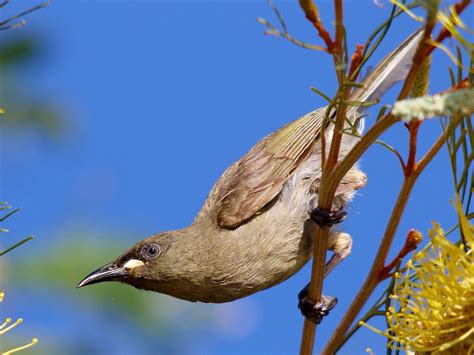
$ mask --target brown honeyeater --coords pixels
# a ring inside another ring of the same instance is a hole
[[[118,281],[142,289],[163,293],[183,300],[218,303],[232,301],[279,284],[300,270],[312,257],[312,240],[317,223],[310,216],[317,205],[321,166],[321,134],[325,135],[326,147],[330,146],[333,129],[332,123],[322,133],[321,128],[327,108],[323,107],[311,112],[279,129],[261,140],[246,154],[225,171],[211,190],[201,209],[191,225],[183,229],[163,232],[151,236],[141,241],[108,264],[95,271],[82,280],[78,287],[105,281]],[[405,78],[411,66],[414,53],[423,31],[417,30],[379,63],[362,81],[362,86],[353,90],[348,100],[362,102],[377,99],[395,83]],[[356,164],[345,176],[337,189],[333,207],[336,211],[346,206],[358,189],[365,185],[366,177]],[[339,232],[334,226],[330,230],[329,247],[334,253],[325,270],[326,274],[341,260],[350,253],[352,241],[348,234]],[[345,156],[359,139],[351,135],[343,134],[339,159]],[[348,106],[347,118],[352,124],[363,116],[364,107]]]

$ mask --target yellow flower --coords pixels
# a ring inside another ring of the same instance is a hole
[[[403,350],[419,353],[468,354],[474,353],[474,261],[472,249],[474,245],[474,228],[460,210],[460,225],[466,242],[467,252],[463,245],[457,245],[452,243],[445,237],[444,232],[436,222],[429,234],[432,243],[422,251],[415,254],[412,260],[408,261],[405,271],[395,275],[396,279],[391,306],[386,316],[390,328],[383,333],[364,323],[363,325],[389,338],[389,347],[395,350],[397,342],[401,345]]]
[[[4,324],[0,324],[0,336],[4,335],[6,333],[17,326],[17,325],[21,324],[23,320],[20,318],[16,320],[16,321],[12,323],[12,319],[7,317],[3,323]],[[9,355],[16,352],[26,349],[34,345],[38,342],[38,338],[33,338],[31,342],[25,345],[21,346],[15,348],[10,350],[2,351],[1,355]],[[2,302],[4,298],[4,292],[0,291],[0,302]]]

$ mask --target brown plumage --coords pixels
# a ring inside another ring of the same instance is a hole
[[[299,165],[307,159],[320,131],[324,112],[319,109],[285,126],[258,142],[248,153],[226,170],[213,189],[209,197],[217,215],[217,223],[222,228],[235,228],[256,214],[268,203],[276,197],[289,177]]]
[[[270,287],[283,281],[299,270],[310,259],[315,225],[308,217],[308,212],[316,206],[321,172],[321,127],[326,110],[324,106],[287,125],[259,141],[248,153],[227,169],[216,183],[194,221],[188,228],[156,234],[140,242],[115,260],[87,276],[78,286],[82,286],[103,281],[119,281],[144,289],[156,291],[190,301],[213,302],[225,302],[240,298]],[[411,59],[421,32],[417,31],[383,60],[363,82],[365,88],[355,90],[351,97],[351,101],[364,101],[378,97],[395,82],[405,77],[411,65]],[[366,175],[355,165],[343,179],[336,193],[334,208],[345,206],[366,182]],[[331,230],[329,248],[341,259],[350,252],[351,240],[347,234]],[[340,157],[345,155],[358,140],[352,136],[343,135]],[[346,114],[351,123],[362,114],[362,108],[350,107]],[[329,125],[324,134],[329,148],[333,126]],[[333,263],[327,266],[327,273],[334,267]]]

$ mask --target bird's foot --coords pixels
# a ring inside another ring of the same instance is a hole
[[[308,297],[308,285],[302,289],[298,295],[299,302],[298,306],[303,316],[316,324],[320,324],[320,323],[324,316],[328,315],[329,311],[333,309],[337,303],[337,298],[335,297],[322,295],[320,301],[314,304]]]
[[[335,224],[340,223],[346,219],[347,214],[342,207],[339,209],[329,211],[323,210],[317,207],[309,212],[310,217],[319,227],[323,228],[327,227],[331,227]]]

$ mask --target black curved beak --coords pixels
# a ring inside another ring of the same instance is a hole
[[[113,262],[111,262],[98,269],[87,276],[77,285],[77,288],[101,282],[109,281],[113,281],[120,277],[129,276],[129,271],[123,267],[119,267]]]

